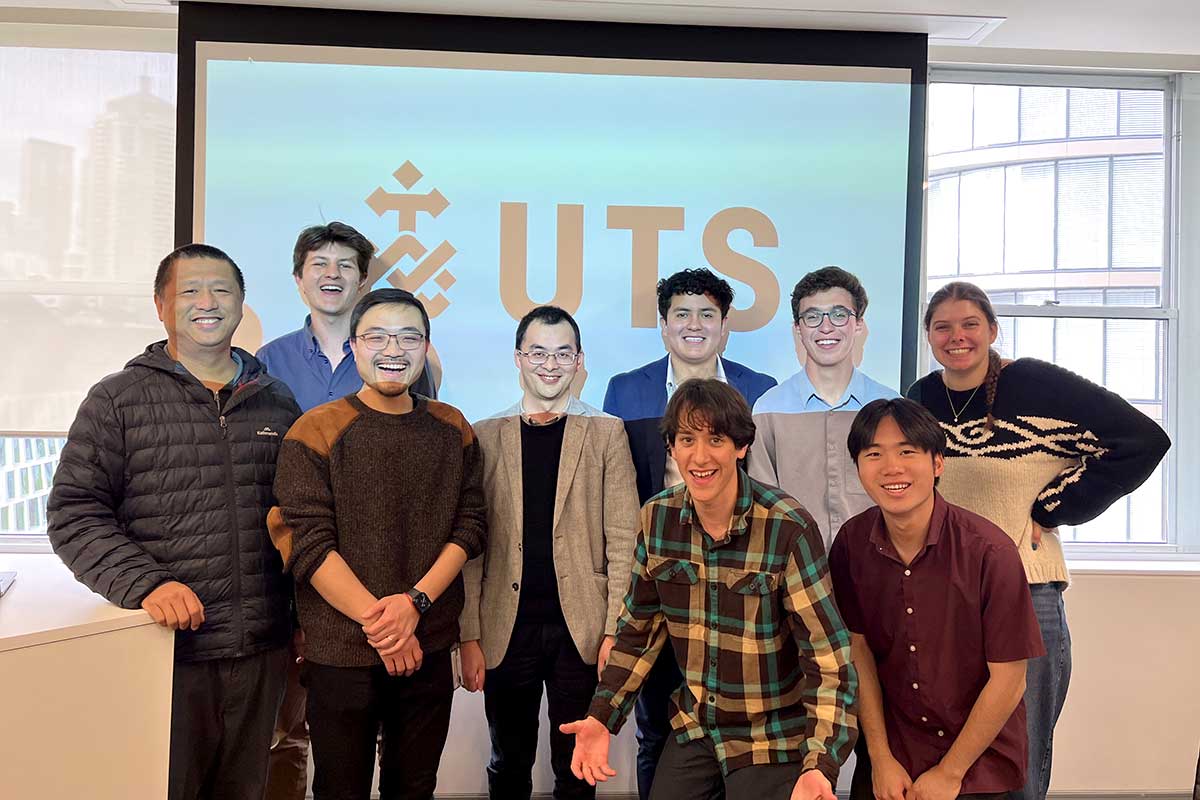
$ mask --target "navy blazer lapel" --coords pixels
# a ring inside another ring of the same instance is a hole
[[[666,387],[668,365],[670,356],[668,355],[646,367],[648,375],[653,382],[652,391],[649,416],[661,420],[665,412],[668,401]],[[656,494],[664,488],[666,461],[667,455],[665,444],[656,427],[649,432],[650,439],[647,443],[651,484]]]
[[[650,385],[645,389],[647,406],[648,406],[646,417],[660,417],[664,414],[668,400],[666,392],[667,368],[669,355],[644,367],[643,375]]]
[[[747,369],[741,365],[722,358],[727,381],[745,398],[749,401],[751,394]]]

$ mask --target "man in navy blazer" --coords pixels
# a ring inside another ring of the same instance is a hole
[[[706,268],[684,270],[658,282],[657,291],[661,333],[668,355],[637,369],[614,376],[608,384],[602,410],[623,420],[636,472],[639,501],[643,504],[662,490],[683,482],[673,459],[669,457],[659,427],[668,399],[678,385],[691,378],[717,378],[735,387],[752,407],[761,395],[777,384],[776,379],[719,356],[728,328],[728,314],[734,294],[729,284]],[[670,732],[670,697],[683,679],[670,648],[665,648],[644,685],[635,709],[639,744],[637,762],[639,798],[647,800],[660,755]]]

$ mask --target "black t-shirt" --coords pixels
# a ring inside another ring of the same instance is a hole
[[[560,456],[566,420],[565,416],[548,425],[532,425],[522,420],[521,431],[523,497],[523,574],[517,613],[517,621],[545,623],[563,621],[553,554],[553,521]]]

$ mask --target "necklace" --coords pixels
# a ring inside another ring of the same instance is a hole
[[[961,414],[967,409],[982,384],[978,385],[968,398],[961,409],[955,409],[953,401],[950,395],[948,387],[943,383],[946,392],[946,396],[952,412],[955,424],[957,423]]]

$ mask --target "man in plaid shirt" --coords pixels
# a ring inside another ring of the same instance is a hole
[[[739,393],[719,380],[688,380],[674,392],[662,422],[663,433],[685,483],[655,496],[643,506],[632,581],[612,653],[585,719],[561,726],[564,733],[577,735],[572,769],[591,784],[616,774],[608,763],[609,735],[618,732],[662,646],[670,643],[685,678],[674,698],[673,737],[668,743],[656,774],[650,800],[693,798],[832,800],[839,768],[852,749],[858,730],[852,710],[857,680],[850,660],[850,638],[834,601],[822,538],[812,517],[788,495],[750,479],[738,465],[755,437],[751,410]]]

